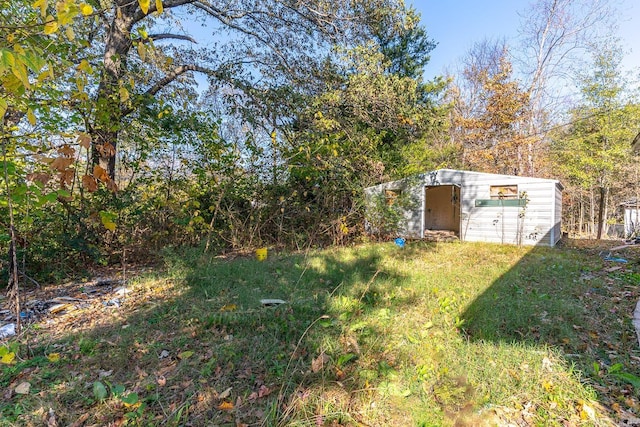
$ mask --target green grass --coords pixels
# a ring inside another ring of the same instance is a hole
[[[273,254],[263,263],[249,257],[227,260],[192,252],[167,254],[167,271],[138,279],[131,285],[133,291],[120,309],[97,308],[84,314],[87,320],[69,331],[42,327],[31,329],[21,342],[17,363],[2,370],[0,385],[8,390],[26,380],[33,386],[29,395],[6,395],[0,399],[0,425],[37,425],[51,407],[60,425],[68,425],[85,416],[87,425],[123,420],[133,425],[290,425],[294,426],[379,425],[410,426],[469,425],[606,425],[639,413],[640,355],[630,317],[639,295],[636,263],[610,273],[594,251],[568,248],[527,248],[482,244],[411,243],[403,249],[387,243],[298,254]],[[262,298],[281,298],[288,303],[278,307],[262,307]],[[105,386],[106,397],[97,396],[92,389],[97,381]],[[45,357],[55,352],[62,357],[55,363]],[[134,392],[137,399],[131,406],[124,400]],[[165,350],[170,356],[158,358]]]

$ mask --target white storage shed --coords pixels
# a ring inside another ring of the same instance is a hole
[[[390,205],[399,195],[408,196],[413,201],[410,208],[401,208],[400,237],[421,239],[432,230],[450,231],[463,241],[481,241],[513,244],[554,246],[561,239],[562,184],[557,180],[446,169],[440,169],[396,181],[384,183],[364,189],[372,210],[374,197],[385,198]]]
[[[621,204],[624,214],[624,237],[627,238],[632,237],[636,237],[640,229],[639,221],[640,217],[640,199],[633,198]]]

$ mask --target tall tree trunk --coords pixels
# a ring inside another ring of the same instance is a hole
[[[579,201],[579,212],[578,223],[578,227],[577,231],[579,236],[583,233],[584,221],[584,201],[582,196],[581,194]]]
[[[131,36],[131,29],[134,22],[133,16],[138,5],[136,1],[119,9],[122,11],[114,17],[105,40],[105,48],[103,60],[103,69],[97,94],[97,98],[92,135],[92,161],[95,166],[100,166],[111,180],[115,180],[115,170],[117,143],[119,131],[123,117],[121,101],[125,89],[121,91],[122,78],[126,70],[126,61],[132,45]],[[94,178],[101,179],[100,175]]]
[[[605,213],[606,205],[607,191],[606,187],[602,186],[599,189],[600,196],[598,212],[598,218],[597,239],[599,240],[602,238],[604,222]]]
[[[594,237],[595,225],[595,200],[594,191],[592,187],[590,190],[590,203],[589,232],[589,237],[592,238]]]

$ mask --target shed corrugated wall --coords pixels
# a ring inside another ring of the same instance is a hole
[[[403,180],[381,184],[365,190],[369,194],[381,193],[386,189],[402,189],[410,192],[415,199],[420,201],[415,209],[405,212],[406,219],[402,233],[405,237],[420,238],[424,235],[424,187],[431,185],[458,185],[461,189],[461,213],[460,240],[531,245],[555,245],[561,235],[561,222],[562,188],[558,181],[545,179],[445,169],[422,174]],[[518,193],[526,192],[528,202],[525,207],[507,206],[475,207],[476,199],[490,199],[490,186],[518,185]]]
[[[468,241],[485,241],[499,243],[534,245],[554,245],[551,241],[551,231],[553,220],[553,205],[551,201],[555,194],[555,182],[548,180],[542,180],[511,176],[474,173],[469,173],[464,176],[462,187],[462,208],[461,239]],[[510,206],[486,207],[475,207],[475,199],[490,199],[490,187],[497,185],[518,185],[518,193],[526,192],[527,205],[523,207]]]

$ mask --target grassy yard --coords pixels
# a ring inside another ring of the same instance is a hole
[[[52,287],[48,291],[77,298],[67,311],[48,315],[31,324],[20,338],[4,345],[5,364],[0,375],[0,425],[42,425],[54,418],[58,425],[85,425],[296,426],[585,425],[602,426],[639,421],[640,351],[630,317],[640,296],[637,252],[627,248],[628,265],[603,261],[597,248],[525,248],[484,244],[419,242],[401,249],[390,243],[296,254],[271,254],[264,263],[245,256],[231,260],[193,253],[168,253],[164,271],[141,274],[129,282],[130,293],[109,304],[116,297],[105,288],[93,299],[83,283]],[[286,304],[267,307],[259,302],[264,298],[285,300]]]

